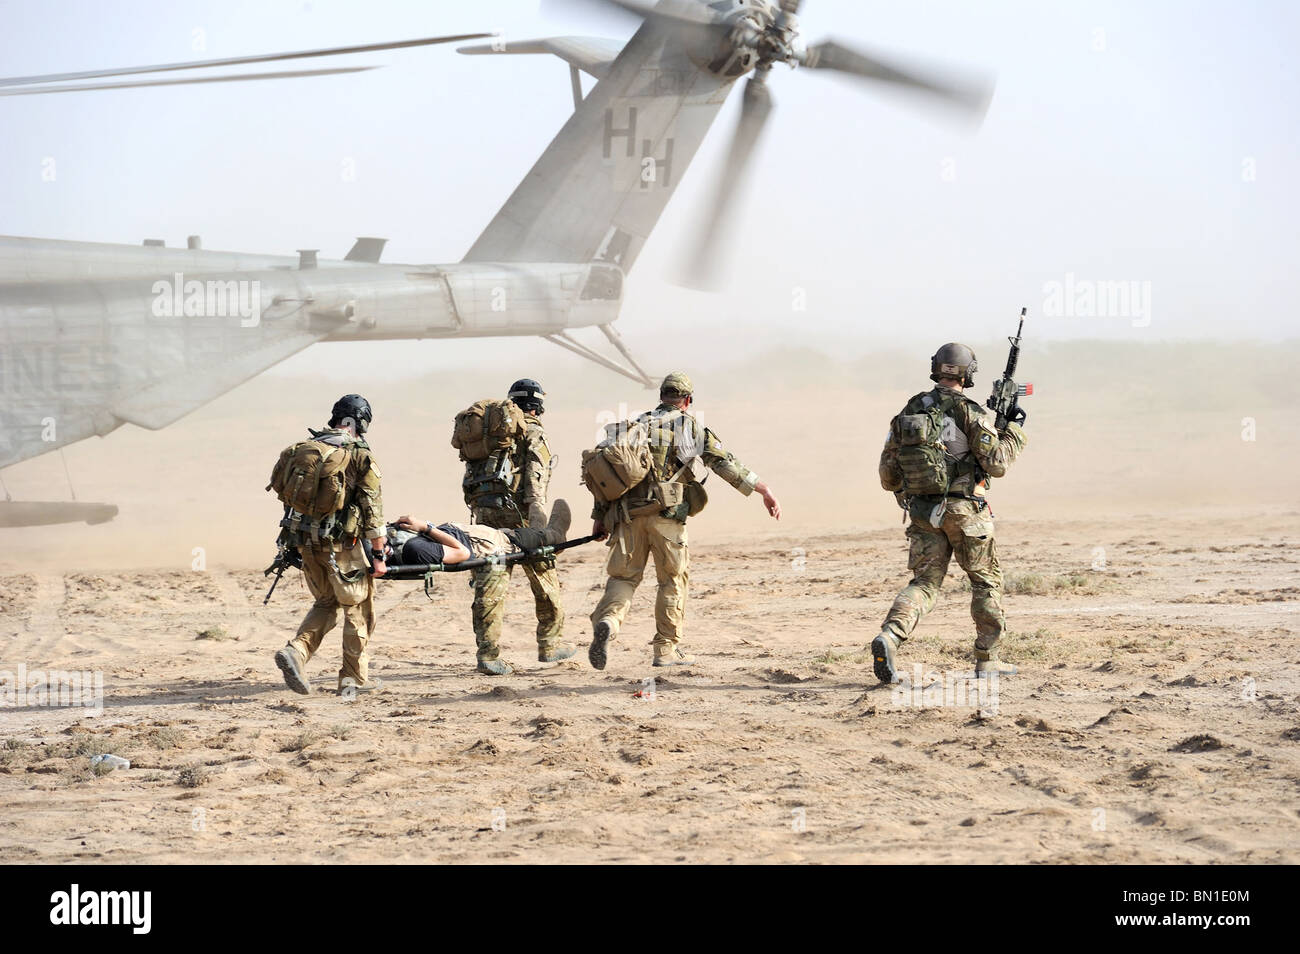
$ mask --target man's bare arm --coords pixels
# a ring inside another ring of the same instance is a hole
[[[426,521],[414,518],[409,515],[402,515],[395,524],[399,527],[419,533],[425,534],[443,546],[444,552],[442,561],[445,566],[459,563],[469,560],[472,554],[459,540]]]

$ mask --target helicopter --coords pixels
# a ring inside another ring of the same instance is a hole
[[[363,235],[341,259],[322,258],[314,248],[287,255],[207,250],[195,235],[180,249],[150,238],[135,246],[0,235],[0,469],[128,424],[158,430],[316,342],[508,336],[537,336],[646,386],[653,384],[615,328],[629,272],[736,83],[744,79],[740,116],[691,257],[687,284],[708,289],[716,279],[728,213],[774,107],[768,82],[775,67],[841,73],[876,87],[907,90],[968,118],[982,119],[992,96],[993,82],[983,75],[908,66],[833,38],[808,46],[799,28],[800,0],[597,0],[642,18],[636,33],[625,43],[597,37],[559,36],[511,42],[489,32],[187,62],[0,78],[0,97],[211,83],[299,79],[372,69],[359,66],[268,71],[266,64],[457,43],[461,55],[555,55],[569,68],[574,111],[459,263],[398,264],[381,261],[386,239]],[[13,501],[0,502],[0,527],[111,520],[117,507],[101,503]],[[608,354],[573,337],[579,328],[597,328],[609,345]],[[190,77],[187,70],[253,67],[255,71]],[[581,75],[596,81],[584,96]]]

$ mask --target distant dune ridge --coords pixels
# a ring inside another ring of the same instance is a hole
[[[441,519],[461,518],[460,465],[448,441],[454,413],[481,396],[503,394],[510,382],[528,374],[549,389],[545,422],[558,460],[553,493],[588,508],[577,474],[580,451],[594,444],[600,425],[654,405],[654,393],[541,343],[510,348],[510,363],[437,369],[421,376],[393,377],[389,387],[375,392],[370,373],[347,380],[262,375],[163,431],[151,432],[129,426],[65,451],[78,499],[116,503],[122,512],[111,524],[0,531],[0,568],[38,562],[85,568],[130,567],[189,568],[198,546],[212,565],[249,566],[269,560],[279,509],[263,488],[278,450],[323,420],[339,394],[358,389],[372,401],[377,418],[370,438],[384,475],[386,511],[394,517],[410,511]],[[1028,400],[1030,445],[1020,465],[993,489],[998,514],[1028,519],[1090,513],[1133,514],[1255,505],[1264,510],[1292,506],[1300,422],[1288,409],[1291,346],[1213,343],[1027,342],[1019,375],[1036,386]],[[834,356],[799,346],[730,361],[716,352],[656,361],[648,366],[661,372],[672,359],[696,379],[698,413],[745,462],[778,490],[785,513],[778,529],[752,504],[719,483],[710,487],[711,503],[691,527],[701,538],[889,528],[898,518],[893,499],[877,489],[876,465],[888,420],[910,395],[927,387],[928,351],[885,348],[871,355]],[[69,491],[59,455],[53,453],[6,470],[6,483],[16,499],[67,499]],[[983,402],[1006,357],[1004,342],[973,342],[982,365],[973,394]]]

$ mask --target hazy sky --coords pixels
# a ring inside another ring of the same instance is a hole
[[[735,119],[739,95],[729,102],[632,273],[620,328],[629,341],[745,336],[749,347],[823,343],[865,349],[884,340],[986,339],[1003,331],[1024,303],[1041,337],[1101,336],[1128,339],[1295,335],[1300,294],[1300,66],[1300,4],[1289,2],[1104,1],[880,2],[806,0],[800,22],[810,43],[829,35],[873,48],[996,72],[998,89],[983,128],[972,136],[899,99],[838,78],[777,67],[770,81],[778,106],[743,198],[725,294],[706,295],[669,284],[697,211],[707,196]],[[457,262],[572,110],[566,66],[551,57],[470,58],[435,47],[335,60],[384,66],[370,73],[291,81],[0,98],[0,233],[123,243],[201,233],[206,247],[285,253],[308,246],[338,258],[358,235],[388,236],[387,261]],[[397,0],[282,2],[26,2],[0,1],[0,73],[14,75],[208,58],[491,29],[516,39],[555,34],[629,35],[631,23],[583,5]],[[1121,315],[1051,316],[1051,284],[1075,296],[1089,282],[1136,282],[1130,309]],[[485,354],[480,343],[426,343],[405,352],[438,361]],[[795,288],[806,294],[807,311],[791,310]],[[57,177],[42,181],[50,158]]]

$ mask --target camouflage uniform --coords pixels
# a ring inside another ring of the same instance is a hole
[[[472,523],[503,530],[545,526],[548,485],[555,464],[540,419],[527,414],[525,438],[516,442],[508,458],[508,476],[499,478],[500,463],[495,454],[486,461],[467,462],[464,484],[466,502],[470,507]],[[475,570],[471,581],[474,588],[473,623],[480,662],[497,659],[508,586],[514,565]],[[561,642],[564,616],[554,559],[522,564],[534,597],[537,622],[536,637],[540,654],[547,654]]]
[[[653,644],[656,658],[672,655],[682,639],[689,577],[689,561],[686,519],[692,512],[690,498],[695,497],[697,513],[707,498],[695,472],[697,461],[743,494],[750,495],[760,479],[731,454],[711,430],[701,427],[692,415],[663,402],[658,407],[635,420],[649,423],[653,471],[642,483],[608,506],[597,503],[591,516],[610,532],[606,587],[603,596],[591,616],[594,625],[606,619],[618,633],[634,593],[643,576],[647,560],[653,558],[657,575],[656,628]],[[665,508],[665,493],[659,482],[679,484],[681,489],[668,489],[667,496],[681,500]]]
[[[906,534],[910,544],[908,568],[914,573],[910,582],[897,596],[881,628],[902,641],[908,637],[924,614],[932,609],[953,555],[967,575],[972,587],[971,614],[976,626],[975,656],[979,661],[994,658],[1005,625],[1001,602],[1002,576],[997,555],[992,514],[984,497],[991,477],[1002,477],[1027,443],[1024,431],[1012,422],[999,437],[989,412],[961,392],[940,386],[912,398],[901,413],[915,414],[937,403],[945,406],[943,439],[949,455],[949,494],[902,497],[903,477],[897,459],[899,449],[892,427],[879,462],[881,486],[904,499],[910,519]]]
[[[320,522],[291,513],[287,519],[286,542],[297,546],[301,555],[303,576],[315,601],[287,646],[298,658],[300,666],[304,666],[318,650],[325,635],[337,625],[340,607],[343,612],[343,662],[339,674],[340,689],[343,679],[351,676],[360,686],[369,683],[367,643],[374,630],[374,584],[361,540],[385,536],[380,472],[364,439],[352,437],[343,429],[329,428],[321,432],[312,432],[315,438],[352,450],[344,473],[348,501],[341,512],[325,519],[326,529],[322,534]]]

